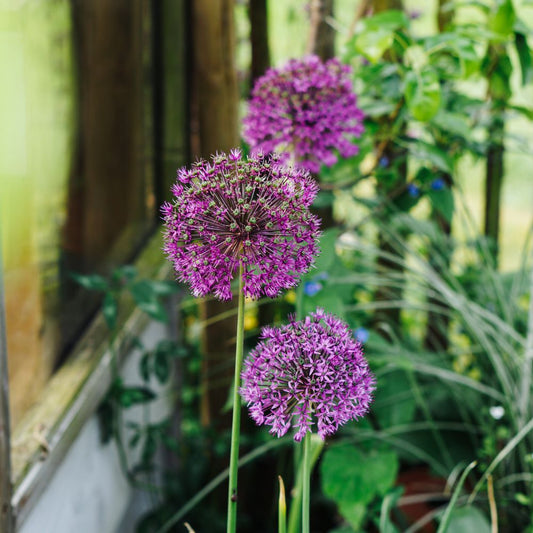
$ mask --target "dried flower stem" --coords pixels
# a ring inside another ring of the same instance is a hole
[[[238,494],[237,489],[238,467],[240,432],[241,398],[239,394],[243,356],[244,330],[244,302],[243,277],[244,271],[242,262],[239,268],[239,281],[238,306],[236,347],[234,380],[233,391],[233,406],[230,459],[228,493],[228,502],[227,533],[236,533],[237,511],[237,502]]]
[[[498,533],[498,521],[497,508],[494,493],[493,478],[490,474],[487,479],[487,488],[489,503],[490,512],[491,520],[491,533]]]

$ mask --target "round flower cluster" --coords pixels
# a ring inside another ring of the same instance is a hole
[[[297,428],[294,439],[300,441],[316,422],[318,434],[323,438],[336,432],[339,426],[351,420],[361,417],[368,411],[376,381],[364,357],[360,342],[355,340],[347,324],[333,315],[318,309],[303,321],[295,321],[292,317],[289,324],[279,328],[263,327],[261,341],[245,361],[240,392],[249,407],[251,417],[259,425],[265,424],[271,426],[270,432],[280,437],[292,427]]]
[[[333,59],[323,62],[316,56],[309,56],[302,59],[292,59],[281,69],[269,69],[255,84],[244,122],[243,136],[253,150],[259,149],[265,152],[280,151],[286,160],[292,157],[296,164],[314,173],[318,172],[321,165],[332,166],[337,160],[337,152],[345,158],[357,154],[358,148],[352,139],[361,135],[363,114],[356,104],[357,99],[352,89],[351,67]]]
[[[296,286],[300,276],[309,270],[318,252],[319,219],[308,210],[318,191],[318,186],[306,171],[282,166],[277,156],[260,154],[245,160],[239,150],[232,150],[230,154],[216,154],[211,161],[200,160],[189,169],[181,168],[178,172],[178,180],[172,189],[174,201],[163,205],[165,252],[174,265],[179,280],[188,283],[194,296],[204,296],[211,293],[219,299],[227,300],[232,298],[231,282],[242,266],[243,270],[243,292],[248,297],[257,298],[263,295],[275,297],[283,290]]]

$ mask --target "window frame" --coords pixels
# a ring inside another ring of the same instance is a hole
[[[83,427],[96,410],[108,390],[112,380],[111,357],[107,344],[107,330],[103,316],[100,311],[76,341],[66,360],[51,378],[39,398],[39,402],[23,416],[21,421],[10,433],[9,388],[2,257],[0,244],[0,532],[12,533],[16,532],[29,515]],[[147,155],[155,173],[155,200],[158,206],[169,196],[176,169],[191,160],[190,97],[190,6],[168,0],[147,0],[142,4],[149,9],[152,25],[153,93],[148,96],[154,121],[151,151]],[[137,260],[129,262],[136,265],[140,277],[155,280],[171,279],[172,267],[162,254],[163,245],[160,226],[155,220],[150,234],[141,248]],[[139,334],[151,320],[136,307],[130,297],[126,295],[120,303],[121,310],[118,320],[119,364],[125,360],[130,347],[120,341],[131,334]]]
[[[7,358],[7,350],[5,320],[4,291],[4,287],[2,263],[2,250],[0,241],[0,474],[0,530],[8,533],[12,533],[13,529],[13,516],[11,502],[12,493],[11,472],[11,455],[9,403],[9,392]]]
[[[3,510],[7,510],[4,529],[8,533],[16,531],[29,515],[50,481],[81,430],[104,398],[112,382],[112,358],[108,343],[108,332],[103,315],[99,312],[79,341],[68,359],[52,378],[43,392],[41,401],[25,415],[11,436],[11,446],[9,446],[9,434],[0,435],[2,476],[2,484],[7,486],[7,490],[1,492]],[[115,342],[119,366],[124,362],[132,346],[127,340],[131,335],[138,335],[149,324],[150,318],[138,309],[129,295],[121,297],[118,324],[119,334]],[[139,277],[155,280],[168,280],[172,269],[161,253],[162,243],[161,231],[159,226],[134,264],[138,269]],[[5,408],[8,402],[7,388],[2,388],[0,419],[0,428],[5,422]],[[81,386],[72,386],[73,376],[77,376]],[[5,464],[12,475],[3,476]],[[7,360],[5,350],[0,352],[3,362]],[[35,432],[39,425],[44,431]]]

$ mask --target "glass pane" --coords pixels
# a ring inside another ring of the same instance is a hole
[[[3,72],[0,95],[0,219],[3,250],[12,423],[16,424],[25,410],[33,404],[44,385],[94,312],[99,300],[93,294],[80,290],[69,277],[71,271],[88,273],[107,272],[115,265],[130,260],[152,227],[156,216],[155,207],[150,124],[151,86],[148,76],[151,44],[148,2],[119,0],[110,3],[89,1],[72,3],[67,0],[43,0],[36,2],[13,1],[0,4],[0,62]]]

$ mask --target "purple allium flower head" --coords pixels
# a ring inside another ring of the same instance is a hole
[[[362,351],[361,344],[355,339],[347,324],[335,316],[318,309],[302,321],[296,321],[291,317],[289,324],[279,328],[265,327],[262,331],[262,340],[245,360],[240,394],[248,404],[251,416],[258,425],[265,424],[271,426],[270,432],[281,438],[291,427],[297,428],[294,439],[300,441],[316,422],[318,434],[323,438],[336,432],[339,426],[353,419],[357,419],[365,415],[372,400],[372,393],[375,388],[375,380]]]
[[[231,282],[242,264],[244,269],[243,288],[245,296],[257,298],[263,295],[275,297],[283,290],[296,286],[300,275],[308,271],[318,253],[319,219],[308,210],[318,192],[318,186],[306,171],[282,166],[277,155],[258,154],[246,160],[239,150],[232,150],[229,155],[219,154],[213,156],[211,161],[201,160],[194,164],[191,169],[181,168],[178,172],[178,179],[172,189],[174,197],[173,203],[165,203],[162,207],[164,223],[164,250],[174,266],[179,280],[188,284],[194,296],[204,296],[210,293],[222,300],[232,299]]]
[[[358,153],[358,147],[352,140],[363,132],[363,112],[356,106],[357,99],[352,88],[351,67],[340,63],[336,58],[324,62],[316,56],[309,56],[302,59],[292,59],[279,69],[271,68],[255,83],[246,116],[243,121],[243,137],[250,145],[253,152],[260,149],[265,152],[279,151],[287,161],[291,156],[297,165],[312,172],[318,172],[321,165],[332,166],[337,160],[337,152],[345,158]]]

